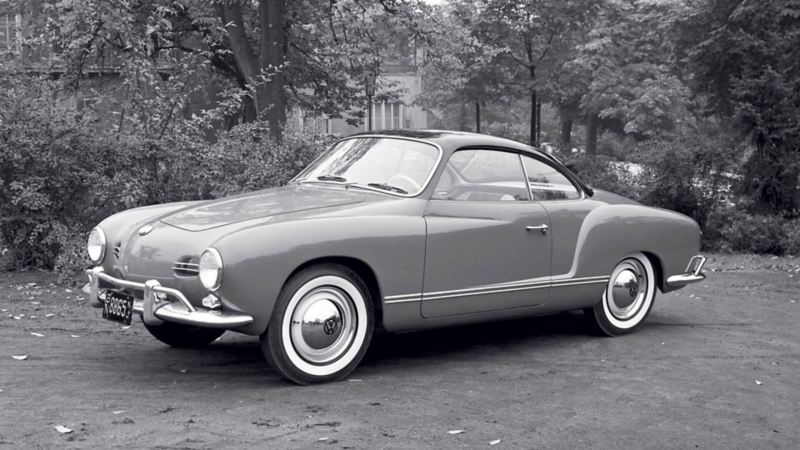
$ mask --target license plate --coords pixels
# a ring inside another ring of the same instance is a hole
[[[133,312],[133,307],[134,297],[128,294],[116,291],[108,291],[107,290],[103,307],[102,317],[109,320],[127,325],[131,325]]]

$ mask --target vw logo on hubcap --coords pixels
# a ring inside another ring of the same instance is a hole
[[[323,329],[326,335],[332,335],[337,331],[338,325],[336,320],[332,318],[328,318],[330,319],[325,320],[324,324]]]

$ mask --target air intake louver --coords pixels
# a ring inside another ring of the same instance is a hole
[[[185,257],[180,259],[174,263],[172,268],[174,272],[177,276],[190,277],[197,276],[199,273],[199,257]]]
[[[119,260],[121,252],[121,242],[116,242],[113,248],[113,254],[115,258],[115,259]]]

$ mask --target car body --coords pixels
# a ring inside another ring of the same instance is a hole
[[[437,131],[394,131],[355,135],[341,140],[287,185],[217,200],[165,204],[134,209],[108,217],[92,232],[88,248],[96,266],[87,271],[91,302],[114,320],[130,320],[131,312],[141,314],[146,327],[159,339],[176,347],[207,345],[227,329],[260,337],[266,358],[283,375],[299,384],[341,379],[357,366],[376,326],[391,333],[583,309],[605,335],[625,334],[638,328],[651,309],[657,288],[665,293],[703,279],[699,227],[691,218],[671,211],[648,207],[611,193],[592,190],[553,157],[521,143],[480,134]]]

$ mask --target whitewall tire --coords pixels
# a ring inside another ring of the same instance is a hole
[[[649,314],[653,306],[657,290],[656,286],[657,280],[653,266],[649,259],[643,253],[633,253],[617,263],[611,274],[601,301],[592,308],[585,311],[591,317],[598,330],[609,336],[615,336],[633,332],[642,324]]]
[[[299,384],[307,384],[342,379],[354,370],[364,356],[372,337],[374,326],[374,317],[372,301],[368,288],[358,275],[347,267],[335,264],[321,264],[303,270],[292,277],[283,288],[276,303],[267,331],[261,337],[262,351],[272,367],[289,380]]]

